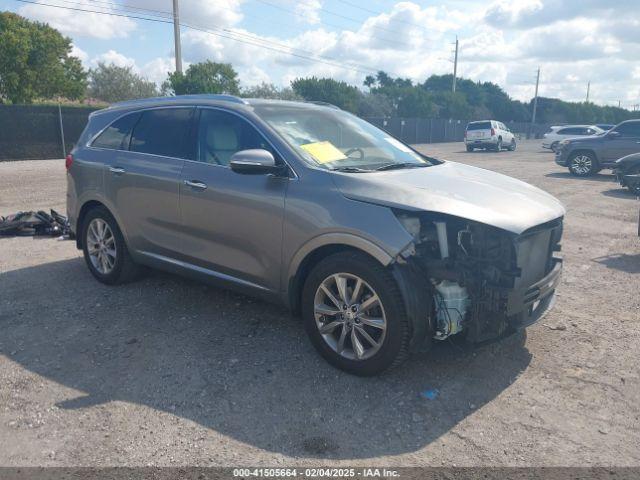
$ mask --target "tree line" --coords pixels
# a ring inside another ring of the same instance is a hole
[[[266,83],[246,88],[241,88],[238,74],[231,64],[207,61],[190,65],[184,73],[170,72],[160,87],[137,73],[131,68],[102,63],[86,71],[78,58],[72,56],[71,40],[46,24],[30,21],[12,12],[1,12],[0,17],[0,103],[29,103],[60,97],[72,100],[93,99],[107,103],[155,96],[206,93],[224,93],[249,97],[327,102],[363,117],[406,117],[468,119],[497,119],[503,121],[527,122],[531,119],[532,102],[523,102],[513,99],[497,84],[490,82],[477,82],[467,79],[458,79],[455,93],[451,92],[452,75],[432,75],[421,83],[405,78],[394,78],[383,71],[366,77],[361,88],[330,78],[297,78],[287,88]],[[537,111],[537,122],[544,123],[617,123],[637,115],[629,110],[583,102],[566,102],[558,99],[539,97]]]

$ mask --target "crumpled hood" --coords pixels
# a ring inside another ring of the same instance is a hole
[[[559,218],[565,214],[565,209],[556,198],[536,187],[516,179],[484,169],[453,162],[447,162],[431,167],[369,173],[344,173],[334,172],[333,178],[340,192],[348,198],[406,210],[439,212],[479,222],[519,234],[532,227]]]

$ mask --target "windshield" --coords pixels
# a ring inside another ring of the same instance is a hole
[[[338,109],[307,106],[260,105],[255,107],[254,111],[282,136],[284,140],[312,165],[331,170],[341,170],[355,172],[364,172],[384,169],[424,167],[439,163],[422,156],[388,134],[365,121],[353,115]]]

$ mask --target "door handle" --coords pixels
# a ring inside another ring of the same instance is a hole
[[[185,180],[184,183],[185,185],[195,189],[204,190],[208,187],[205,183],[198,181],[193,181]]]
[[[118,175],[126,173],[125,172],[125,170],[123,168],[117,167],[109,167],[109,170],[110,172]]]

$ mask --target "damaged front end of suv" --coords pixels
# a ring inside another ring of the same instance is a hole
[[[553,304],[555,289],[560,279],[562,261],[558,256],[563,226],[561,217],[527,229],[520,234],[451,215],[435,213],[395,212],[398,219],[414,240],[398,257],[395,267],[396,277],[404,290],[414,326],[413,347],[420,347],[425,341],[446,339],[453,335],[463,336],[470,342],[481,342],[497,338],[533,323],[542,317]]]

